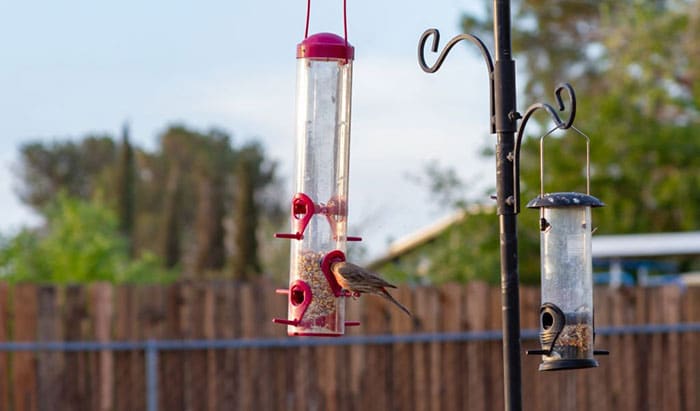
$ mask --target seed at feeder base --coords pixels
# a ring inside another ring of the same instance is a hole
[[[313,297],[302,319],[302,324],[311,324],[311,329],[326,330],[336,321],[319,321],[319,319],[336,317],[336,298],[332,291],[328,282],[320,266],[320,261],[324,256],[324,252],[316,252],[312,250],[303,250],[298,260],[297,269],[297,277],[307,283],[311,289]],[[326,324],[326,326],[321,326],[316,324]]]
[[[562,356],[570,358],[581,356],[583,358],[587,357],[585,353],[591,350],[592,346],[592,328],[590,324],[579,323],[578,324],[568,325],[563,328],[555,343],[554,351],[559,351],[562,353],[569,353]],[[571,352],[571,350],[575,350],[575,352]]]

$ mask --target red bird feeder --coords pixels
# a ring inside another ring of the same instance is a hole
[[[347,28],[345,38],[329,33],[319,33],[308,37],[308,13],[305,38],[297,47],[297,78],[296,101],[297,108],[296,131],[296,192],[291,202],[291,233],[278,233],[275,237],[291,239],[290,277],[289,288],[276,291],[288,295],[288,319],[273,319],[275,323],[288,324],[288,335],[321,336],[339,336],[344,334],[345,326],[360,324],[345,321],[345,292],[338,284],[330,271],[330,265],[335,261],[345,261],[346,241],[360,241],[359,237],[347,237],[348,192],[352,67],[354,49],[347,41]]]

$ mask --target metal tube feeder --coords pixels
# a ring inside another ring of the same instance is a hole
[[[528,203],[527,207],[540,209],[541,296],[540,319],[540,350],[529,350],[527,354],[540,354],[543,358],[538,370],[546,371],[597,367],[598,363],[594,358],[594,354],[607,354],[607,351],[594,351],[593,295],[591,238],[592,232],[591,208],[600,207],[604,205],[599,199],[590,195],[590,142],[588,137],[572,125],[572,129],[586,138],[586,193],[570,192],[544,193],[544,139],[559,127],[554,128],[540,139],[540,195]]]

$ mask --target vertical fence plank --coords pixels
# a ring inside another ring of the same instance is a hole
[[[523,408],[527,410],[532,410],[543,409],[539,401],[538,389],[543,385],[539,383],[541,380],[538,369],[541,356],[531,356],[523,355],[522,360],[522,388]],[[539,329],[539,317],[540,295],[539,288],[527,286],[520,288],[520,300],[521,314],[520,312],[521,329]],[[522,339],[522,350],[524,354],[526,350],[539,348],[540,345],[538,340],[526,340]]]
[[[624,353],[613,354],[612,350],[609,355],[600,361],[610,367],[615,366],[619,364],[624,370],[623,375],[625,390],[626,401],[631,409],[641,410],[641,405],[639,402],[640,392],[644,387],[638,383],[640,348],[635,339],[635,335],[625,335],[622,339],[622,347]],[[621,291],[624,301],[624,312],[622,319],[621,325],[637,324],[636,315],[637,296],[632,288],[623,288]],[[601,347],[603,350],[607,347]]]
[[[348,371],[348,376],[345,389],[345,393],[342,397],[350,410],[356,410],[361,408],[360,400],[362,392],[362,381],[365,364],[365,346],[355,345],[346,348],[348,349],[346,366]],[[347,299],[346,304],[347,315],[352,320],[361,322],[361,327],[350,332],[359,334],[364,332],[365,323],[366,319],[364,315],[365,310],[364,299]]]
[[[464,405],[462,395],[465,387],[463,385],[464,378],[458,366],[462,360],[462,345],[455,342],[441,344],[441,350],[443,354],[440,366],[441,368],[441,386],[444,387],[442,409],[446,411],[457,411],[462,409]],[[446,284],[439,289],[442,296],[442,312],[443,326],[442,328],[445,332],[454,333],[461,331],[462,326],[463,300],[464,296],[463,293],[464,287],[458,284]]]
[[[589,392],[589,406],[593,409],[602,411],[613,410],[611,395],[611,370],[607,369],[605,363],[606,359],[597,358],[599,361],[603,361],[601,368],[586,370],[582,371],[587,378],[587,384]],[[611,298],[610,290],[602,288],[596,294],[594,290],[594,324],[596,327],[612,325],[613,317],[611,310],[613,306]],[[596,337],[596,347],[603,349],[609,349],[611,340],[610,338],[600,338]],[[614,357],[620,353],[613,353]]]
[[[190,371],[189,379],[184,388],[187,393],[187,397],[188,409],[193,411],[198,410],[207,410],[209,407],[207,394],[210,382],[207,378],[208,373],[207,366],[207,350],[202,349],[184,351],[189,362],[188,367]],[[186,321],[189,325],[189,338],[195,340],[201,340],[205,338],[204,331],[205,317],[205,300],[206,282],[195,282],[191,284],[191,292],[189,300],[187,301],[188,311],[188,317]]]
[[[414,344],[413,358],[414,376],[413,386],[415,411],[425,411],[430,409],[430,384],[429,349],[425,343]],[[423,332],[431,325],[427,323],[431,320],[429,311],[430,309],[429,297],[427,291],[427,287],[417,287],[414,300],[419,328],[418,332]]]
[[[216,306],[216,291],[219,287],[214,283],[207,283],[204,292],[204,302],[202,323],[203,325],[203,337],[208,340],[214,340],[216,337],[216,324],[215,320]],[[211,349],[206,351],[206,378],[208,382],[206,395],[207,397],[207,411],[215,411],[219,409],[218,398],[218,392],[219,388],[218,383],[217,357],[217,350]]]
[[[61,407],[61,388],[63,381],[61,377],[64,367],[62,353],[53,351],[37,353],[38,403],[38,410],[54,410]],[[38,290],[38,320],[37,337],[38,341],[49,342],[62,341],[60,326],[60,313],[56,296],[57,288],[53,286],[40,286]]]
[[[700,333],[684,333],[681,337],[681,376],[683,395],[683,409],[688,411],[700,409],[700,353],[697,351],[700,346]],[[700,322],[700,287],[689,287],[684,295],[683,310],[683,321],[688,322]]]
[[[664,345],[663,336],[659,334],[653,334],[651,338],[649,360],[649,366],[647,391],[648,397],[647,402],[650,410],[654,410],[665,409],[663,402],[663,384],[665,384],[663,377],[663,367],[665,367],[663,355],[663,351]],[[648,322],[654,324],[659,324],[664,322],[662,307],[657,307],[648,311]],[[645,290],[649,302],[654,301],[663,301],[659,288],[649,288]]]
[[[188,410],[208,410],[210,406],[208,402],[209,398],[208,394],[210,385],[215,383],[207,378],[208,372],[208,365],[207,350],[200,349],[196,350],[188,350],[185,354],[188,360],[189,378],[184,388],[188,394],[187,396]],[[186,304],[189,308],[187,321],[189,329],[189,338],[196,340],[203,340],[205,337],[204,325],[206,324],[205,315],[206,291],[207,283],[203,282],[192,283],[190,297]]]
[[[254,409],[256,406],[255,400],[259,397],[259,387],[256,387],[256,382],[259,378],[259,370],[256,365],[259,357],[259,351],[252,349],[240,350],[238,383],[239,382],[240,409]],[[240,289],[241,331],[242,333],[241,338],[252,338],[256,335],[257,319],[256,315],[258,298],[257,291],[252,284],[241,284]],[[306,360],[310,362],[310,358],[307,353]],[[304,366],[308,364],[302,363]],[[303,374],[300,378],[304,378]]]
[[[387,394],[391,389],[387,389],[388,382],[387,378],[390,367],[387,366],[386,346],[380,345],[367,345],[365,349],[364,359],[365,363],[362,374],[359,398],[361,409],[369,409],[373,407],[380,409],[388,409]],[[393,307],[388,307],[389,303],[377,296],[366,295],[362,297],[365,308],[365,314],[362,327],[365,334],[380,334],[386,331],[388,316]]]
[[[129,389],[129,353],[125,352],[118,352],[114,354],[114,378],[115,382],[114,403],[114,407],[115,411],[126,411],[133,408],[128,402],[131,397],[131,393]],[[114,298],[115,313],[114,322],[114,339],[118,341],[129,341],[129,325],[131,324],[129,312],[133,309],[133,304],[130,300],[129,287],[124,285],[116,288]]]
[[[233,282],[228,282],[220,289],[221,293],[217,305],[218,338],[231,339],[239,337],[241,333],[240,302],[238,291],[239,288]],[[239,368],[238,359],[239,354],[238,350],[226,350],[219,354],[219,367],[221,378],[221,389],[219,390],[221,410],[236,409],[241,409],[238,402],[240,398],[237,391],[238,381],[239,376],[238,369]]]
[[[264,278],[260,278],[253,282],[253,293],[256,297],[253,301],[251,307],[252,311],[248,311],[250,317],[253,321],[251,329],[247,331],[250,338],[261,338],[268,337],[272,331],[272,324],[270,318],[272,318],[272,313],[268,312],[268,305],[261,296],[269,297],[272,294],[266,294],[269,288],[271,288]],[[274,397],[267,389],[267,383],[269,379],[268,369],[270,369],[271,359],[269,351],[256,349],[253,358],[254,378],[253,383],[255,388],[254,399],[254,406],[263,409],[269,410],[273,408]]]
[[[428,345],[429,363],[430,402],[429,409],[438,411],[443,409],[442,401],[444,394],[444,386],[441,384],[443,371],[442,368],[442,352],[440,343],[435,342]],[[425,325],[425,331],[432,333],[437,333],[443,329],[443,322],[439,289],[431,287],[428,293],[428,311],[425,317],[429,321]]]
[[[111,341],[111,336],[113,312],[113,290],[111,284],[105,283],[92,284],[91,290],[93,303],[93,317],[95,337],[96,341],[106,343]],[[98,410],[103,411],[109,411],[113,409],[114,391],[114,353],[110,350],[104,350],[99,352],[98,397]]]
[[[678,333],[667,333],[662,338],[662,355],[663,367],[659,370],[663,377],[664,382],[661,388],[661,402],[665,410],[673,411],[681,409],[681,405],[680,400],[682,392],[680,388],[681,382],[679,377],[680,371],[680,339]],[[660,310],[662,318],[661,321],[666,324],[676,324],[680,322],[681,316],[681,290],[678,286],[670,285],[659,289],[661,305]]]
[[[504,390],[503,349],[503,344],[501,340],[489,342],[488,345],[489,349],[488,353],[489,361],[483,365],[489,382],[487,389],[486,397],[488,401],[486,405],[488,409],[505,409]],[[487,301],[490,305],[490,309],[487,313],[487,323],[488,329],[502,329],[503,318],[502,303],[502,291],[500,287],[490,287],[486,292],[490,292],[490,297]]]
[[[271,409],[275,410],[284,411],[290,409],[287,399],[287,386],[291,383],[286,372],[287,364],[294,361],[288,354],[288,350],[281,348],[276,348],[267,350],[267,369],[265,374],[269,379],[265,386],[268,392],[264,392],[263,395],[269,395],[272,403]],[[287,300],[286,295],[276,294],[275,289],[280,288],[269,282],[266,282],[262,291],[266,296],[265,300],[266,310],[266,316],[262,319],[263,325],[267,326],[265,336],[272,338],[286,334],[286,326],[280,325],[272,322],[272,318],[285,317],[287,310]],[[337,381],[347,374],[343,366],[344,362],[338,353],[337,361],[339,365],[337,375],[332,378]]]
[[[317,380],[315,384],[318,391],[318,409],[330,411],[337,411],[338,407],[338,403],[337,399],[338,393],[338,381],[336,377],[337,370],[339,366],[335,352],[336,348],[332,346],[314,347],[313,360],[317,370]]]
[[[491,364],[488,349],[488,343],[467,342],[465,354],[460,368],[464,374],[467,389],[463,393],[465,402],[469,405],[470,410],[480,411],[489,409],[488,398],[488,386],[493,382],[488,379],[488,372],[491,367],[499,367],[502,363]],[[490,288],[485,282],[472,282],[467,285],[463,302],[465,331],[483,331],[492,328],[492,324],[489,324],[491,307],[490,298]]]
[[[413,348],[412,344],[394,344],[391,348],[391,368],[390,372],[392,377],[391,392],[387,393],[391,398],[393,409],[400,410],[409,410],[413,409],[414,403],[414,392],[412,388],[413,376],[412,358]],[[399,312],[394,312],[390,320],[390,332],[395,335],[410,334],[413,330],[416,313],[416,306],[413,300],[413,289],[406,287],[402,287],[394,293],[395,298],[408,307],[414,317],[409,317]]]
[[[146,377],[145,354],[143,350],[134,350],[129,353],[129,383],[132,388],[132,393],[137,394],[132,396],[129,402],[135,409],[145,410],[147,401]],[[129,340],[135,342],[144,341],[144,319],[148,317],[144,309],[144,305],[150,298],[141,286],[135,286],[130,289],[130,301],[132,307],[129,313],[132,322],[129,326]],[[166,389],[170,390],[173,386],[169,384]],[[175,411],[179,408],[171,408]],[[173,395],[169,392],[167,396]],[[166,394],[159,397],[166,397]]]
[[[183,400],[182,407],[183,411],[195,411],[195,397],[196,393],[200,392],[201,386],[200,382],[201,378],[197,373],[197,364],[190,351],[183,351],[179,353],[182,359],[182,367],[183,377],[181,389],[183,394]],[[191,281],[187,281],[180,284],[180,290],[182,301],[179,312],[180,330],[182,338],[186,340],[193,340],[195,333],[195,329],[196,323],[192,322],[196,315],[192,312],[196,310],[195,283]],[[193,389],[194,385],[198,388]]]
[[[127,411],[143,409],[143,406],[137,406],[137,399],[143,398],[143,393],[132,379],[137,372],[139,353],[134,351],[114,352],[115,370],[115,403],[114,407],[115,411]],[[131,285],[123,285],[115,288],[115,303],[114,338],[118,341],[136,341],[136,330],[139,324],[136,314],[135,288]]]
[[[637,402],[640,411],[646,411],[650,410],[648,400],[649,387],[648,386],[648,375],[650,372],[650,363],[651,337],[647,335],[634,335],[634,340],[637,348],[636,369],[636,377],[634,382],[639,388],[637,391]],[[648,304],[652,302],[646,298],[648,289],[642,288],[635,288],[634,293],[635,309],[634,324],[647,324],[649,320],[648,312],[649,310]],[[611,353],[614,359],[615,353]]]
[[[14,354],[12,373],[14,385],[13,394],[14,404],[13,411],[32,411],[36,409],[38,404],[37,379],[35,363],[35,352],[18,352]],[[32,284],[20,284],[15,286],[13,298],[14,328],[14,337],[16,341],[27,342],[35,341],[37,337],[37,318],[38,310],[37,287]]]
[[[176,411],[183,410],[185,406],[185,357],[182,352],[174,351],[160,351],[159,357],[163,371],[163,377],[160,383],[162,388],[165,384],[165,388],[160,390],[159,401],[159,406],[164,410],[171,410]],[[186,302],[183,293],[183,283],[176,283],[167,286],[165,294],[165,328],[164,333],[167,339],[183,339],[187,338],[186,333],[183,329],[183,316],[186,311],[185,306]]]
[[[139,320],[141,332],[140,340],[156,340],[168,338],[167,333],[166,319],[168,306],[167,305],[167,289],[158,285],[145,285],[138,288],[139,300]]]
[[[603,348],[609,350],[617,358],[622,361],[615,361],[615,366],[610,366],[611,364],[602,358],[596,358],[604,369],[611,375],[611,383],[608,388],[611,406],[614,409],[633,409],[630,402],[631,396],[625,395],[627,390],[624,377],[626,374],[625,370],[629,369],[629,365],[625,364],[632,347],[624,347],[624,336],[612,336],[607,338],[608,346]],[[623,307],[625,305],[624,296],[622,289],[614,290],[608,289],[600,293],[610,300],[610,325],[620,325],[624,323],[624,317],[625,313]],[[599,310],[594,312],[598,316]]]
[[[136,312],[138,327],[135,340],[141,342],[145,342],[149,340],[157,340],[166,338],[166,300],[166,290],[160,285],[140,285],[135,288],[137,305]],[[166,367],[164,355],[164,351],[157,352],[158,366],[152,371],[158,374],[151,377],[147,375],[147,358],[145,350],[138,350],[135,354],[135,366],[134,370],[136,379],[133,383],[138,384],[143,393],[139,400],[143,402],[143,406],[147,407],[149,395],[158,395],[156,404],[163,404],[163,397],[169,397],[171,392],[181,387],[172,385],[166,373]],[[158,382],[158,393],[149,393],[148,382],[149,377]],[[181,357],[183,352],[171,353],[176,356]]]

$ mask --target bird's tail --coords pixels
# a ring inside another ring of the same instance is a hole
[[[408,309],[394,298],[391,294],[384,289],[382,289],[382,291],[381,295],[396,305],[410,317],[412,317],[412,315]]]

